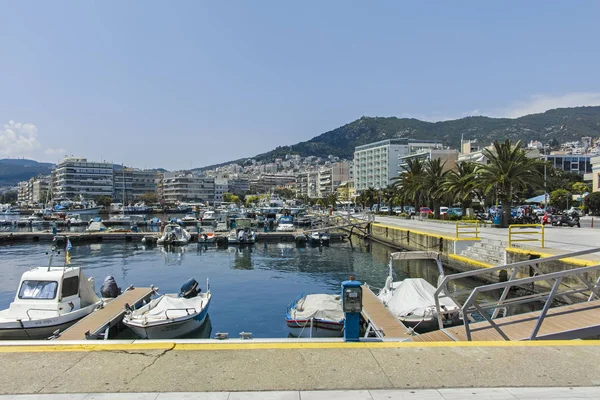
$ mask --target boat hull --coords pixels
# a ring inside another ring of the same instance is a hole
[[[15,321],[0,320],[0,340],[31,339],[46,339],[53,335],[56,330],[63,331],[75,323],[95,310],[102,302],[97,303],[70,313],[54,317],[21,322]]]
[[[286,323],[290,331],[290,334],[295,337],[307,338],[322,337],[339,337],[343,336],[343,332],[344,322],[338,322],[318,320],[314,319],[311,326],[311,320],[300,320],[286,319]]]
[[[154,339],[171,339],[183,336],[200,328],[204,323],[207,317],[209,305],[207,305],[200,313],[184,320],[175,319],[175,320],[162,322],[158,324],[148,325],[144,326],[136,324],[132,324],[124,321],[124,324],[134,332],[140,338],[153,340]]]

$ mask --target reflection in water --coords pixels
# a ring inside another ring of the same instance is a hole
[[[222,250],[211,244],[193,244],[177,247],[148,246],[137,243],[97,243],[74,246],[71,252],[72,265],[81,266],[87,275],[95,278],[97,289],[107,275],[113,275],[120,287],[148,287],[152,284],[160,288],[160,293],[178,293],[182,283],[191,277],[203,283],[209,277],[213,296],[210,311],[211,322],[216,331],[236,333],[243,331],[252,332],[254,337],[287,337],[288,331],[284,318],[287,305],[301,293],[340,293],[340,283],[351,275],[375,287],[382,287],[388,274],[389,255],[393,250],[378,244],[354,240],[351,246],[350,242],[333,243],[328,247],[297,247],[292,243],[258,243],[253,246],[231,247]],[[34,266],[47,265],[49,244],[41,243],[23,243],[10,246],[0,246],[0,309],[7,308],[14,297],[22,272]],[[423,277],[433,284],[437,283],[437,269],[434,262],[411,260],[393,265],[397,280],[407,277]],[[466,281],[465,285],[472,288],[476,284]]]

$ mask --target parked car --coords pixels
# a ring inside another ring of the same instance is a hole
[[[413,215],[415,215],[415,207],[408,206],[404,206],[404,213],[405,213],[412,216]]]
[[[383,206],[379,208],[379,212],[384,213],[389,213],[389,207],[385,206]]]
[[[428,207],[420,207],[419,212],[419,213],[423,214],[424,213],[429,214],[433,214],[433,211]]]
[[[462,217],[463,215],[462,209],[460,208],[449,208],[447,212],[448,217],[449,216],[453,215],[455,216]]]
[[[564,213],[572,217],[576,216],[580,217],[582,216],[582,212],[580,208],[578,207],[572,207],[568,210],[565,210]]]
[[[447,213],[449,209],[449,207],[442,206],[441,208],[440,206],[440,214],[441,216],[445,216]]]
[[[397,206],[392,208],[392,212],[395,214],[401,214],[403,212],[401,207]]]

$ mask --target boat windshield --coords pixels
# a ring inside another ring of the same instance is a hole
[[[21,299],[53,299],[56,297],[58,282],[54,281],[45,281],[31,280],[27,280],[22,283],[18,296]]]

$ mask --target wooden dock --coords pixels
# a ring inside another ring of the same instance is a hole
[[[600,335],[600,300],[586,302],[582,302],[559,307],[550,308],[537,335],[538,340],[563,340],[576,339]],[[494,319],[494,321],[511,341],[529,340],[541,311],[532,312]],[[464,327],[459,326],[419,335],[411,339],[416,342],[449,341],[467,341],[466,331]],[[472,341],[501,341],[506,340],[486,321],[471,324]]]
[[[395,339],[406,339],[412,337],[408,332],[408,330],[388,308],[384,306],[367,285],[363,285],[363,309],[362,313],[364,320],[370,322],[374,329],[382,333],[386,339],[394,338]]]
[[[156,290],[153,286],[149,288],[131,288],[127,290],[122,294],[108,303],[103,308],[93,312],[60,334],[57,340],[84,340],[90,338],[96,338],[108,328],[112,327],[121,321],[126,311],[125,304],[132,306],[146,299],[149,299]]]

